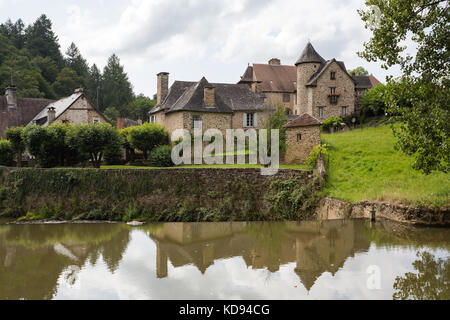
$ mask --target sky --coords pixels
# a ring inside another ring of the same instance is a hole
[[[293,65],[309,40],[322,57],[328,60],[334,58],[345,62],[347,70],[362,66],[384,83],[387,75],[398,75],[398,70],[383,70],[378,63],[369,63],[357,56],[357,52],[363,50],[363,44],[371,38],[371,32],[366,29],[356,10],[365,8],[363,0],[222,0],[76,0],[57,1],[53,0],[0,0],[0,23],[10,19],[14,21],[20,18],[27,24],[34,22],[41,14],[46,14],[53,21],[53,29],[57,35],[63,52],[74,42],[88,62],[103,68],[111,54],[116,53],[124,66],[136,94],[142,93],[152,97],[156,92],[156,73],[170,72],[170,80],[198,81],[204,76],[212,83],[238,83],[249,63],[266,63],[272,58],[280,58],[282,64]]]

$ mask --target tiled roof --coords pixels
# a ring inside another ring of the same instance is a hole
[[[261,83],[260,88],[261,92],[277,92],[292,93],[296,92],[297,70],[295,66],[278,65],[260,64],[254,64],[253,67],[256,79],[255,80]]]
[[[204,77],[198,82],[193,82],[175,81],[169,91],[168,95],[162,104],[158,107],[150,111],[150,115],[162,111],[166,113],[180,111],[194,111],[205,112],[232,113],[235,111],[266,110],[271,108],[264,104],[264,98],[259,95],[252,92],[246,84],[235,84],[209,83]],[[215,107],[206,107],[204,100],[204,88],[207,86],[213,86],[215,89]]]
[[[356,89],[370,89],[381,83],[372,75],[368,76],[353,76],[354,80],[355,78],[356,85]]]
[[[36,115],[50,104],[54,102],[54,100],[43,99],[33,98],[17,98],[17,108],[12,109],[8,109],[6,97],[0,95],[0,136],[4,136],[4,132],[8,127],[19,126],[24,126],[28,124]]]
[[[246,70],[239,83],[244,83],[253,82],[253,68],[252,66],[248,66],[248,68]]]
[[[321,122],[317,119],[310,115],[305,113],[306,114],[303,114],[294,120],[293,120],[284,126],[285,128],[300,127],[308,126],[321,125]]]

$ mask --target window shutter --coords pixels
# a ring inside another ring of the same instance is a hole
[[[254,127],[256,127],[257,129],[258,125],[258,120],[257,115],[259,114],[255,113],[254,114]]]
[[[244,128],[247,127],[247,113],[244,113],[243,116],[243,126]]]

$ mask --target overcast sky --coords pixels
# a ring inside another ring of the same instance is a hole
[[[309,39],[318,52],[326,59],[334,58],[344,61],[348,69],[363,66],[383,82],[388,74],[396,74],[396,69],[386,73],[377,63],[369,63],[357,57],[357,52],[363,49],[363,43],[371,37],[356,11],[364,7],[364,0],[220,0],[67,0],[63,1],[47,0],[0,0],[0,21],[23,19],[26,24],[32,23],[44,12],[52,21],[54,30],[59,37],[63,53],[73,40],[85,58],[103,68],[112,52],[118,54],[133,85],[136,94],[143,93],[151,97],[156,91],[156,74],[162,71],[170,72],[170,80],[199,81],[203,75],[211,82],[237,83],[249,63],[266,63],[272,57],[280,58],[283,64],[293,65]]]

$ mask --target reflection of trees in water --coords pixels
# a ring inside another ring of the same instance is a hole
[[[446,300],[450,299],[450,258],[442,259],[443,258],[436,259],[434,255],[428,252],[417,252],[417,256],[419,259],[414,262],[413,265],[417,273],[408,272],[402,277],[397,277],[394,284],[394,288],[396,291],[393,296],[393,300],[405,300],[409,299],[424,300]]]
[[[6,232],[0,233],[0,299],[52,299],[56,292],[59,278],[71,285],[75,284],[80,269],[88,263],[95,264],[101,254],[111,272],[116,270],[128,245],[130,228],[123,224],[81,224],[79,225],[30,225],[10,226],[1,229]]]

